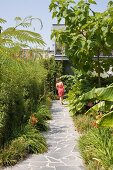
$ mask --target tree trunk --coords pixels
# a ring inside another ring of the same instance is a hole
[[[0,32],[1,34],[2,27],[0,25]]]
[[[101,87],[101,83],[100,70],[100,60],[99,55],[100,57],[100,53],[98,53],[97,58],[98,70],[97,68],[98,78],[98,87]]]

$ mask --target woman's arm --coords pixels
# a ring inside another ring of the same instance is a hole
[[[58,91],[58,83],[56,83],[56,88]]]

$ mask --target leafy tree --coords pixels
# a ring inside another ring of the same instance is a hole
[[[111,62],[110,60],[101,60],[100,57],[103,54],[108,56],[112,49],[113,51],[113,40],[112,42],[113,36],[113,3],[111,0],[108,4],[107,10],[101,13],[99,12],[95,12],[91,9],[91,5],[97,3],[93,0],[88,0],[88,2],[84,1],[86,0],[81,0],[76,4],[74,0],[52,0],[50,5],[49,8],[52,13],[52,18],[57,18],[58,22],[58,25],[63,19],[65,22],[65,30],[54,30],[51,36],[52,38],[55,37],[57,41],[60,41],[66,48],[66,53],[77,68],[87,72],[89,70],[95,70],[98,74],[98,85],[101,86],[100,75],[100,73],[104,71],[109,69],[109,66]],[[96,57],[94,59],[94,56],[98,56]]]
[[[38,18],[34,18],[31,16],[30,16],[23,19],[19,17],[15,17],[16,25],[15,27],[10,27],[4,30],[3,29],[1,26],[0,43],[0,54],[4,56],[5,55],[10,56],[8,55],[16,54],[14,53],[19,52],[20,48],[27,48],[34,44],[40,45],[44,45],[45,44],[40,34],[36,33],[37,32],[29,31],[28,29],[31,25],[32,27],[32,21],[34,20],[38,20],[41,24],[41,29],[42,27],[42,23],[40,19]],[[0,23],[1,25],[5,23],[7,21],[1,18],[0,19]],[[22,28],[23,26],[23,30]]]

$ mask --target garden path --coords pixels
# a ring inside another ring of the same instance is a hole
[[[69,111],[67,106],[64,102],[64,105],[61,105],[58,100],[56,100],[52,102],[52,106],[51,110],[53,114],[53,120],[50,121],[50,130],[44,134],[47,139],[48,144],[49,148],[47,153],[36,155],[35,154],[31,155],[25,160],[18,164],[13,167],[10,167],[4,169],[6,170],[85,170],[82,159],[81,160],[80,154],[78,150],[77,146],[79,135],[77,131],[75,131],[72,119],[69,114]]]

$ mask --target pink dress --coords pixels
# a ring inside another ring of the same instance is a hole
[[[60,82],[56,84],[56,87],[58,91],[58,95],[59,97],[63,97],[64,93],[64,86],[62,82]]]

